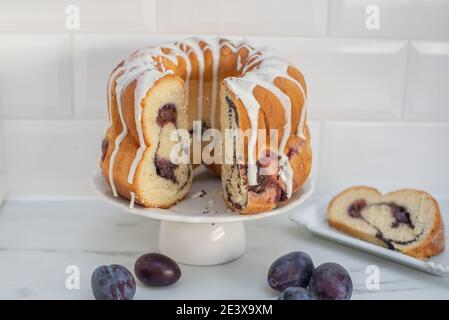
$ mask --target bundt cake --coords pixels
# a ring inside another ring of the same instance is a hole
[[[383,195],[375,189],[362,186],[349,188],[337,195],[330,203],[328,207],[328,221],[331,226],[363,240],[422,259],[426,259],[444,250],[444,228],[438,204],[434,198],[426,192],[409,189],[400,190]]]
[[[191,38],[184,41],[138,50],[117,66],[110,76],[107,90],[110,125],[106,132],[102,145],[101,170],[115,197],[119,195],[144,206],[166,208],[178,202],[188,193],[193,177],[192,171],[195,166],[205,163],[216,175],[221,176],[224,199],[230,208],[242,214],[247,214],[270,210],[290,198],[293,193],[302,187],[310,173],[312,155],[306,117],[306,86],[303,76],[298,69],[279,57],[273,50],[266,48],[254,48],[245,43],[234,43],[225,39],[205,39]],[[173,149],[183,160],[187,154],[190,161],[172,161]],[[204,161],[204,153],[210,154],[215,161]],[[203,142],[207,134],[211,143]],[[195,151],[195,146],[199,146],[200,156]],[[187,132],[187,138],[181,135],[181,131]],[[227,151],[230,145],[233,152]]]

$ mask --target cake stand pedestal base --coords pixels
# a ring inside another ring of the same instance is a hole
[[[288,202],[270,211],[256,214],[240,215],[229,210],[223,198],[221,181],[211,174],[204,168],[198,167],[201,171],[197,171],[190,192],[183,201],[167,209],[155,208],[147,208],[137,205],[131,208],[129,200],[121,197],[113,197],[109,183],[108,185],[99,171],[92,178],[93,189],[103,200],[118,208],[131,214],[161,221],[159,232],[159,248],[161,252],[180,263],[199,266],[216,265],[232,261],[243,255],[245,251],[245,235],[244,222],[262,219],[281,214],[296,207],[305,201],[313,193],[313,185],[311,181],[306,182],[299,192],[294,193]],[[214,209],[205,211],[212,204]],[[203,195],[197,198],[196,194]]]
[[[239,258],[245,251],[245,231],[243,222],[219,223],[190,223],[166,221],[162,221],[159,230],[159,248],[162,253],[183,264],[202,266],[222,264]]]

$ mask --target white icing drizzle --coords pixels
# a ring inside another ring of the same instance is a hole
[[[184,61],[186,65],[186,76],[185,83],[187,94],[187,101],[189,101],[189,87],[191,71],[191,63],[187,53],[183,48],[183,44],[179,44],[178,43],[174,44],[167,44],[163,46],[163,48],[167,48],[171,50],[171,51],[181,57]]]
[[[235,45],[229,41],[228,40],[224,40],[222,44],[223,46],[227,46],[234,54],[240,51],[240,49],[245,48],[248,50],[250,56],[258,51],[251,47],[245,42],[241,42]]]
[[[251,126],[251,134],[248,143],[248,181],[249,185],[257,185],[257,165],[254,157],[257,156],[256,144],[257,140],[258,119],[260,106],[253,93],[256,86],[260,86],[268,90],[273,93],[284,107],[285,119],[286,123],[283,129],[283,134],[279,148],[280,157],[279,164],[279,175],[286,188],[286,194],[288,198],[292,195],[293,173],[288,158],[284,152],[286,144],[291,133],[291,102],[288,96],[273,84],[276,78],[281,77],[293,82],[300,89],[305,102],[305,94],[304,89],[299,82],[288,74],[288,70],[289,64],[278,58],[273,50],[266,48],[255,50],[251,50],[242,72],[244,76],[240,78],[233,77],[225,80],[229,87],[242,102],[247,111]],[[305,120],[304,119],[298,127],[302,130],[296,133],[301,136]],[[302,112],[300,119],[305,117]]]
[[[242,66],[241,56],[239,55],[238,54],[236,64],[237,71],[241,70]]]
[[[220,40],[217,38],[210,40],[206,41],[207,44],[206,48],[211,50],[213,59],[212,68],[212,89],[211,98],[212,102],[210,106],[210,119],[211,127],[215,129],[215,120],[216,110],[217,96],[218,74],[219,63],[221,54],[221,47]]]
[[[137,82],[134,94],[134,114],[135,122],[139,140],[139,147],[136,153],[136,155],[130,167],[127,179],[128,183],[132,184],[134,179],[136,169],[147,147],[143,134],[143,127],[141,119],[142,115],[142,109],[141,102],[145,97],[149,89],[153,87],[154,83],[165,76],[174,73],[171,71],[166,71],[162,73],[154,69],[155,70],[150,70],[139,75],[137,79]]]
[[[163,73],[166,71],[165,66],[162,61],[162,57],[164,57],[171,61],[174,65],[178,66],[178,56],[182,58],[186,65],[186,76],[185,83],[187,94],[187,100],[188,102],[189,88],[190,79],[191,71],[191,63],[187,53],[182,47],[183,44],[175,43],[168,43],[158,47],[144,48],[137,51],[134,55],[145,55],[149,58],[154,57],[158,57]],[[167,49],[171,50],[167,53],[166,53],[161,49]]]
[[[200,39],[196,38],[190,38],[182,42],[186,45],[189,46],[192,51],[196,55],[198,63],[199,69],[199,80],[198,103],[198,109],[197,120],[201,120],[203,111],[203,93],[204,75],[205,61],[203,51],[200,45]]]
[[[114,144],[114,149],[111,155],[109,166],[109,180],[113,194],[116,198],[118,195],[115,184],[113,171],[116,157],[119,151],[121,143],[129,131],[123,116],[121,101],[123,91],[133,80],[137,79],[138,83],[136,84],[134,109],[135,113],[136,129],[138,133],[140,146],[132,163],[128,175],[128,183],[132,183],[134,178],[136,168],[142,157],[146,147],[142,131],[140,102],[145,97],[146,93],[153,85],[155,81],[168,74],[173,73],[172,71],[166,71],[162,72],[158,71],[152,57],[165,57],[177,65],[178,61],[176,55],[171,53],[166,54],[162,50],[163,46],[157,48],[146,48],[139,50],[124,61],[122,66],[117,68],[111,76],[108,83],[108,104],[111,109],[111,85],[115,82],[116,101],[122,127],[122,131],[116,138]],[[186,61],[186,87],[190,76],[190,61],[186,55],[188,63]],[[167,48],[180,54],[181,50],[174,45],[167,45]],[[162,70],[166,67],[160,63]],[[111,111],[109,108],[109,113],[111,116]]]
[[[275,79],[279,77],[284,78],[292,82],[300,89],[304,101],[299,121],[296,130],[299,137],[306,139],[304,133],[307,101],[305,91],[301,83],[288,74],[289,63],[279,58],[275,52],[268,48],[253,48],[243,42],[235,45],[229,41],[216,39],[206,40],[191,38],[180,43],[168,44],[153,48],[144,48],[134,53],[117,68],[110,77],[108,84],[108,103],[110,119],[112,125],[111,109],[112,87],[115,83],[115,92],[118,111],[123,130],[114,141],[115,146],[111,156],[109,166],[109,179],[114,196],[117,196],[113,174],[114,163],[121,143],[128,133],[128,129],[123,116],[121,100],[123,91],[133,80],[137,79],[135,92],[134,113],[140,146],[132,163],[128,175],[128,183],[133,183],[135,172],[146,148],[146,144],[142,132],[141,111],[141,101],[157,80],[174,72],[166,69],[161,57],[167,58],[178,67],[178,58],[184,59],[186,66],[186,76],[185,83],[188,95],[190,77],[192,72],[189,54],[193,52],[196,56],[199,68],[198,79],[199,83],[198,98],[198,120],[202,120],[203,108],[204,76],[205,66],[204,51],[210,50],[212,55],[212,87],[210,111],[211,126],[215,128],[215,119],[217,99],[218,73],[222,46],[226,46],[235,54],[245,47],[248,51],[248,57],[243,62],[241,55],[237,55],[237,70],[243,77],[232,77],[225,80],[228,86],[243,103],[247,111],[251,126],[251,134],[248,143],[248,181],[250,185],[257,185],[256,149],[258,122],[260,106],[253,93],[256,86],[261,86],[274,94],[283,106],[286,120],[280,145],[279,176],[286,186],[287,198],[292,194],[293,173],[288,158],[284,152],[285,147],[291,132],[291,102],[288,96],[274,84]],[[135,195],[132,191],[130,207],[134,207]],[[158,70],[154,59],[158,60],[162,72]],[[205,44],[203,49],[200,45],[200,41]],[[167,54],[162,49],[168,49]]]
[[[297,135],[301,138],[305,140],[306,140],[306,137],[304,132],[305,126],[306,117],[307,111],[307,98],[304,98],[304,101],[300,117],[297,128]]]
[[[122,94],[127,85],[133,81],[136,77],[138,75],[146,70],[150,70],[154,68],[154,65],[152,61],[142,61],[141,59],[137,59],[130,62],[126,61],[123,66],[118,68],[116,71],[118,73],[123,72],[115,79],[115,88],[117,107],[122,127],[122,131],[116,138],[114,144],[114,149],[111,155],[109,166],[109,180],[113,193],[114,197],[117,197],[118,195],[115,185],[113,169],[114,168],[115,160],[119,150],[121,143],[128,133],[128,129],[125,120],[123,116],[122,107]]]
[[[249,185],[257,185],[257,167],[255,158],[259,112],[260,106],[254,96],[253,91],[256,85],[253,83],[242,78],[230,78],[225,80],[229,87],[243,103],[246,109],[251,125],[251,134],[248,143],[248,168],[247,173]]]
[[[135,194],[134,192],[130,192],[131,197],[129,207],[130,209],[134,209],[135,201]]]

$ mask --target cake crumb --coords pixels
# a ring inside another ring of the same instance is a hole
[[[204,190],[202,190],[198,192],[191,196],[192,199],[197,198],[201,198],[203,197],[208,193]]]

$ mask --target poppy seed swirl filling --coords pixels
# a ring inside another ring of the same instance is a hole
[[[397,250],[396,245],[409,245],[419,240],[423,233],[423,230],[417,230],[411,218],[411,215],[407,208],[392,202],[366,203],[368,202],[364,199],[356,199],[347,207],[347,213],[351,218],[360,219],[364,221],[376,230],[376,238],[382,241],[389,250]],[[396,238],[393,236],[401,230],[402,232],[407,231],[412,236],[405,239]],[[379,223],[380,219],[380,214],[384,214],[384,220],[389,222],[383,224]]]
[[[176,107],[174,104],[168,103],[170,104],[166,104],[159,108],[158,113],[157,119],[156,120],[157,124],[161,127],[169,123],[173,123],[176,127],[177,114]]]
[[[236,141],[234,141],[232,159],[232,163],[230,166],[230,172],[228,176],[224,181],[227,201],[236,209],[240,209],[246,206],[246,202],[237,196],[243,193],[250,193],[256,196],[269,192],[271,198],[275,203],[279,203],[288,200],[287,194],[283,183],[277,174],[279,169],[278,161],[272,161],[280,158],[274,151],[271,155],[269,151],[265,151],[266,155],[256,162],[257,170],[257,184],[253,185],[248,185],[248,165],[238,163],[238,159]],[[227,119],[230,129],[238,128],[238,112],[235,104],[227,95],[225,98],[228,108],[227,113]],[[292,150],[292,157],[298,150]],[[268,169],[267,172],[263,172],[263,169]]]
[[[187,172],[186,181],[178,181],[177,172],[179,165],[172,162],[167,152],[162,152],[161,143],[162,135],[167,136],[167,133],[174,129],[177,129],[177,110],[176,105],[172,103],[168,103],[160,107],[156,119],[156,124],[160,127],[159,142],[155,152],[154,161],[154,165],[158,176],[167,180],[175,184],[180,184],[179,190],[180,189],[184,188],[190,178],[191,174],[190,170]],[[168,127],[170,124],[171,128]]]
[[[193,168],[205,168],[220,180],[223,199],[229,209],[239,214],[255,214],[272,210],[279,206],[285,201],[293,201],[292,196],[305,186],[310,175],[312,163],[312,152],[307,112],[308,88],[303,74],[291,61],[269,46],[253,46],[245,41],[236,41],[215,37],[190,37],[185,39],[147,46],[134,50],[113,69],[108,79],[106,95],[109,125],[105,134],[107,140],[103,145],[100,164],[103,177],[110,186],[114,197],[122,196],[130,201],[130,207],[137,203],[150,208],[170,208],[185,199],[195,179]],[[278,158],[270,158],[271,165],[277,169],[266,178],[258,175],[266,175],[265,168],[258,167],[259,153],[265,149],[276,151]],[[237,141],[236,163],[232,163],[232,141],[223,149],[227,134],[226,129],[232,129],[231,136],[240,139],[243,135],[243,141]],[[254,187],[259,180],[262,186]]]
[[[247,200],[244,199],[244,197],[238,197],[242,194],[247,193],[247,187],[243,180],[245,175],[246,169],[246,165],[238,163],[237,158],[237,141],[234,140],[232,150],[232,164],[230,164],[230,168],[229,172],[224,172],[225,176],[223,181],[226,194],[227,201],[231,204],[234,209],[239,210],[247,205]],[[227,96],[225,97],[228,108],[227,117],[228,124],[230,129],[238,128],[238,116],[237,109],[233,101]]]

